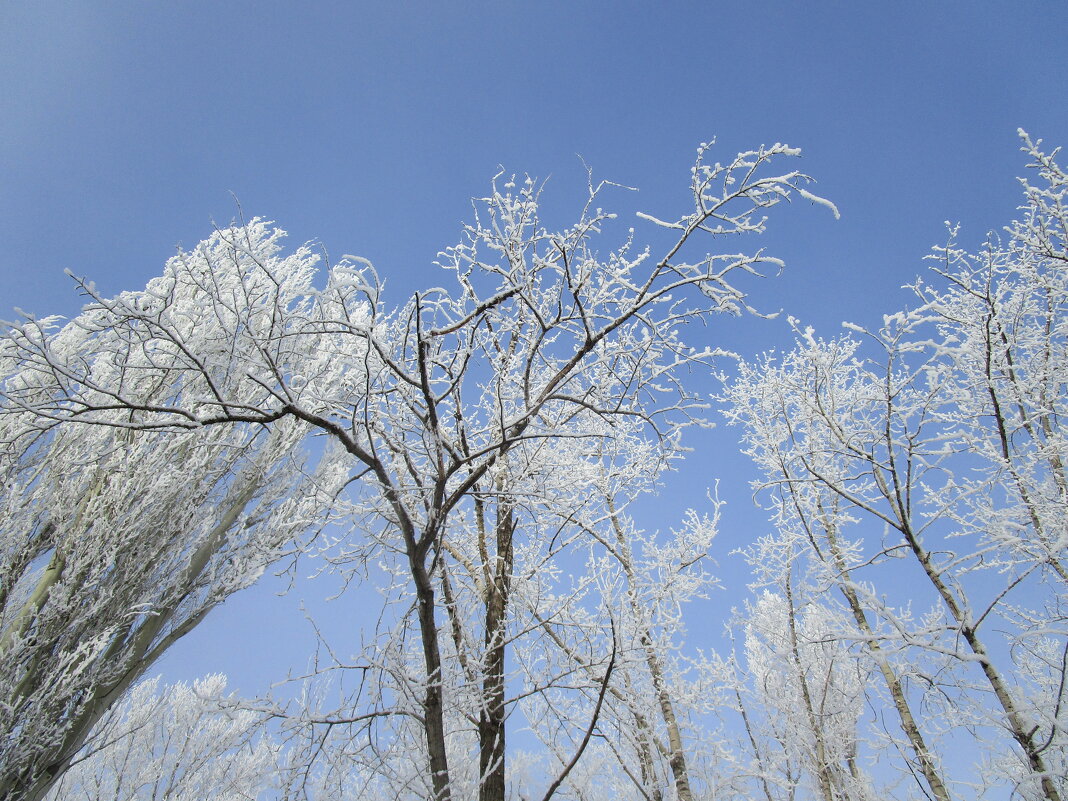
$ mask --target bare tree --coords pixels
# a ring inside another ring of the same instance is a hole
[[[1068,182],[1053,158],[1024,136],[1024,146],[1045,185],[1038,189],[1025,180],[1024,218],[1008,227],[1007,242],[992,236],[980,253],[971,256],[953,245],[936,251],[935,285],[916,282],[917,309],[887,316],[878,331],[849,326],[855,334],[826,342],[799,326],[797,348],[783,358],[746,366],[727,394],[732,419],[745,425],[747,447],[764,471],[782,541],[800,542],[805,555],[841,593],[857,628],[852,635],[877,662],[920,773],[935,798],[948,792],[901,677],[903,672],[923,678],[922,702],[940,711],[925,722],[928,729],[940,718],[964,724],[999,768],[980,777],[987,785],[1010,781],[1024,797],[1063,798],[1065,674],[1068,634],[1064,627],[1066,521],[1068,517],[1063,426],[1068,370],[1065,194]],[[923,587],[932,607],[919,618],[908,609]],[[899,592],[903,558],[911,562],[910,594]],[[850,540],[849,530],[867,522],[876,531]],[[1013,752],[1013,768],[1002,756]]]
[[[938,765],[938,758],[927,742],[913,711],[914,702],[905,691],[901,672],[906,669],[885,646],[886,631],[877,632],[869,611],[877,602],[865,586],[856,580],[853,572],[862,570],[867,558],[860,543],[849,538],[849,527],[857,522],[850,504],[826,485],[810,479],[810,468],[824,475],[830,472],[813,457],[799,463],[786,448],[762,448],[749,451],[768,475],[782,477],[774,486],[761,488],[773,512],[776,533],[747,548],[746,555],[758,583],[784,594],[792,572],[813,573],[809,593],[816,598],[827,588],[835,588],[856,628],[841,630],[840,635],[858,643],[874,662],[886,685],[917,770],[913,774],[937,800],[945,801],[950,797]],[[745,420],[755,422],[757,416],[777,430],[782,442],[793,438],[796,432],[808,430],[804,423],[785,411],[781,395],[773,392],[753,394],[751,382],[786,380],[786,370],[768,362],[741,366],[740,378],[725,395],[735,411],[745,409]],[[851,354],[840,353],[841,362],[847,362]]]
[[[175,316],[168,292],[154,293],[149,303],[127,295],[106,300],[85,283],[97,329],[108,334],[107,359],[121,368],[134,354],[166,353],[179,367],[165,393],[146,396],[129,370],[119,369],[105,380],[90,373],[81,354],[68,352],[22,326],[7,339],[10,356],[38,380],[5,394],[9,408],[47,420],[76,421],[145,432],[231,428],[235,424],[275,425],[293,418],[327,436],[334,445],[329,457],[352,477],[365,519],[400,556],[410,582],[423,671],[417,715],[426,742],[426,793],[439,801],[452,797],[447,710],[451,702],[438,617],[449,545],[473,534],[458,523],[481,519],[497,549],[482,560],[486,598],[484,678],[477,709],[460,710],[480,720],[484,798],[503,792],[503,720],[500,701],[502,629],[508,606],[510,558],[518,493],[497,483],[526,480],[510,469],[512,457],[544,440],[602,439],[615,419],[639,419],[652,440],[669,436],[675,420],[689,416],[700,401],[683,386],[678,369],[709,354],[683,345],[679,326],[715,312],[741,312],[748,308],[733,276],[780,263],[762,254],[709,254],[686,260],[682,248],[699,234],[721,237],[762,232],[767,209],[797,192],[807,199],[806,177],[795,170],[766,176],[767,165],[798,150],[778,145],[740,154],[726,164],[705,164],[703,147],[692,173],[692,210],[673,223],[643,216],[672,235],[658,259],[628,237],[619,248],[598,254],[594,240],[613,217],[595,206],[601,187],[591,187],[589,201],[575,223],[554,232],[541,225],[536,184],[498,178],[491,196],[476,202],[476,221],[465,230],[464,241],[442,255],[452,286],[419,293],[393,312],[385,306],[376,274],[368,263],[350,259],[330,268],[324,287],[295,297],[248,288],[291,285],[284,263],[264,255],[263,243],[278,238],[260,222],[218,233],[205,271],[174,264],[173,282],[203,290],[203,310],[219,337],[207,343]],[[604,670],[599,683],[607,688],[611,670]]]

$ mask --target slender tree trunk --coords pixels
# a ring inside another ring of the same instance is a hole
[[[507,612],[513,564],[514,520],[510,509],[499,505],[496,526],[496,556],[491,578],[487,583],[485,630],[485,659],[482,701],[479,723],[480,776],[479,801],[504,801],[506,773],[505,679],[506,633]]]
[[[663,801],[663,792],[658,774],[654,748],[657,736],[650,729],[649,721],[634,709],[630,710],[634,718],[636,747],[640,769],[640,776],[636,778],[626,765],[621,765],[626,773],[639,787],[648,789],[644,793],[647,801]],[[623,676],[624,693],[626,697],[635,698],[635,691],[629,673],[625,672]]]
[[[874,633],[865,616],[855,592],[851,587],[843,586],[841,588],[849,603],[858,626],[867,639],[865,648],[875,662],[885,681],[902,726],[921,771],[936,801],[951,801],[948,790],[943,782],[913,714],[899,678],[880,647],[874,639]]]
[[[1017,706],[1007,683],[993,664],[971,618],[947,584],[901,510],[901,504],[894,504],[900,530],[914,555],[958,627],[962,636],[975,656],[1005,715],[1005,722],[1009,731],[1024,752],[1030,769],[1039,781],[1043,795],[1049,801],[1062,801],[1061,795],[1052,777],[1053,773],[1047,764],[1035,737],[1037,726],[1031,727]],[[894,497],[885,492],[885,483],[882,488],[888,498]]]
[[[769,801],[775,801],[768,780],[769,772],[765,758],[756,740],[748,713],[736,682],[733,690],[738,705],[738,709],[751,747],[755,758],[760,768],[759,777],[765,798]]]
[[[664,680],[664,672],[658,655],[647,632],[643,632],[640,639],[644,649],[648,667],[650,671],[661,712],[667,731],[670,754],[669,763],[675,784],[678,801],[693,801],[683,741],[671,697]]]
[[[425,556],[409,546],[409,565],[416,591],[418,619],[425,666],[426,687],[423,702],[424,732],[426,736],[433,801],[451,801],[451,789],[446,747],[443,707],[442,668],[435,614],[435,591],[425,564]]]
[[[620,560],[627,578],[627,595],[632,614],[641,623],[640,639],[668,736],[669,763],[676,789],[677,801],[693,801],[684,746],[670,693],[666,685],[662,663],[654,645],[634,588],[635,577],[630,547],[615,515],[614,503],[610,497],[608,503],[613,515],[612,521],[619,549]]]
[[[828,758],[824,734],[813,703],[803,665],[801,661],[796,628],[796,615],[791,584],[788,573],[785,590],[789,608],[788,621],[791,655],[802,696],[805,713],[813,739],[815,751],[812,757],[814,763],[812,767],[816,776],[823,801],[836,801],[836,785],[831,764]]]
[[[58,547],[54,550],[48,565],[42,573],[35,588],[0,637],[0,658],[5,657],[12,643],[28,631],[34,620],[44,606],[52,589],[61,580],[66,564],[62,551]]]
[[[505,651],[503,640],[503,619],[505,600],[495,591],[491,593],[486,619],[487,627],[486,638],[485,674],[483,680],[483,694],[478,729],[479,733],[480,801],[504,801],[506,772],[505,735],[504,673]]]
[[[950,795],[941,777],[912,712],[900,680],[875,638],[875,634],[867,618],[855,588],[849,580],[845,560],[838,543],[836,531],[832,523],[822,522],[826,534],[837,574],[843,579],[837,584],[849,606],[857,626],[865,637],[865,649],[875,662],[886,683],[902,726],[921,771],[936,801],[950,801]]]

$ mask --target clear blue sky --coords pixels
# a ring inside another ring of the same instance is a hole
[[[789,263],[785,275],[754,288],[754,300],[769,311],[781,307],[830,334],[844,318],[869,323],[906,302],[898,288],[923,269],[921,258],[944,237],[943,220],[960,220],[968,243],[1009,220],[1020,196],[1013,178],[1024,168],[1015,131],[1020,126],[1051,144],[1068,143],[1068,3],[1062,2],[427,2],[263,2],[110,0],[106,3],[5,0],[0,5],[0,317],[9,318],[16,306],[38,314],[73,313],[80,304],[63,269],[93,278],[106,293],[142,287],[180,243],[191,246],[235,215],[234,193],[246,215],[269,217],[291,232],[293,244],[318,239],[334,257],[353,252],[373,260],[398,298],[437,279],[431,261],[438,250],[455,241],[473,195],[482,194],[498,164],[550,180],[550,202],[573,208],[583,176],[578,153],[602,176],[642,189],[620,202],[666,217],[686,211],[688,170],[696,144],[716,135],[721,159],[742,148],[781,140],[804,149],[802,168],[819,180],[816,191],[839,204],[841,221],[803,202],[775,217],[769,247]],[[239,659],[223,647],[252,608],[289,616],[296,599],[271,600],[262,593],[232,604],[195,637],[200,656],[175,673],[261,666],[243,686],[253,693],[276,659],[249,643]],[[732,510],[748,504],[743,479],[727,457],[734,432],[723,432],[665,495],[681,506],[698,502],[714,475],[730,474]],[[723,343],[746,354],[789,341],[784,323],[723,323]],[[727,547],[758,533],[759,517],[728,518],[721,563],[728,570]],[[289,628],[265,615],[251,639],[264,641]]]

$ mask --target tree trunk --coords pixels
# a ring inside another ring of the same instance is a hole
[[[426,688],[423,703],[424,731],[427,743],[431,784],[433,791],[432,801],[451,801],[451,790],[446,748],[443,714],[442,670],[435,615],[435,592],[425,564],[425,553],[418,553],[409,545],[409,564],[416,590],[418,618],[425,665]]]
[[[958,626],[962,636],[975,656],[1005,715],[1005,722],[1010,733],[1024,752],[1030,769],[1038,780],[1043,794],[1047,801],[1061,801],[1061,795],[1052,778],[1054,774],[1046,762],[1042,750],[1034,740],[1037,727],[1031,727],[1017,706],[1006,681],[992,663],[970,615],[954,595],[911,526],[911,522],[900,512],[900,506],[896,506],[899,529],[924,572]]]
[[[693,801],[693,796],[689,781],[689,775],[681,733],[670,694],[664,680],[664,673],[659,657],[647,632],[642,632],[640,639],[645,651],[647,665],[650,671],[663,719],[667,730],[670,755],[669,764],[675,784],[677,801]]]
[[[612,522],[619,549],[620,561],[627,579],[627,596],[631,611],[641,628],[640,639],[663,719],[667,730],[669,754],[668,760],[675,786],[678,801],[693,801],[693,794],[690,786],[688,769],[683,741],[669,690],[666,684],[663,667],[636,593],[633,561],[630,546],[615,514],[615,505],[610,497],[607,504],[613,513]]]
[[[496,530],[496,557],[491,579],[487,584],[485,631],[485,658],[482,701],[479,724],[480,776],[479,801],[504,801],[506,772],[505,729],[505,685],[506,619],[513,563],[514,520],[509,508],[498,507]]]
[[[857,626],[865,636],[864,647],[875,662],[886,683],[902,726],[924,777],[936,801],[950,801],[950,795],[941,778],[918,724],[913,715],[899,678],[875,638],[874,632],[865,615],[863,607],[855,589],[849,578],[846,563],[837,539],[837,533],[833,524],[823,521],[821,523],[828,540],[837,575],[842,578],[838,586],[847,601]]]
[[[791,655],[796,676],[801,692],[805,715],[813,738],[814,752],[811,756],[812,762],[811,768],[817,779],[821,798],[825,801],[836,801],[836,784],[831,763],[828,757],[823,731],[817,716],[809,689],[806,674],[800,656],[796,625],[796,611],[793,598],[791,583],[788,575],[785,588],[787,601],[789,605],[788,616]]]

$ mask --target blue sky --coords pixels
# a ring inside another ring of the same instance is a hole
[[[238,212],[275,219],[297,243],[316,239],[335,257],[351,252],[374,260],[396,299],[437,280],[433,256],[456,239],[474,196],[483,193],[497,167],[550,179],[547,195],[562,224],[581,199],[583,156],[599,176],[641,188],[637,195],[619,193],[619,206],[669,217],[686,212],[689,167],[696,144],[717,136],[717,159],[765,142],[785,141],[804,150],[801,168],[819,180],[815,190],[840,206],[841,221],[803,201],[775,216],[767,246],[789,264],[783,276],[752,287],[759,307],[784,310],[830,333],[845,319],[871,323],[907,302],[899,287],[923,270],[922,257],[944,238],[944,220],[962,221],[966,243],[1009,221],[1019,200],[1018,126],[1054,145],[1068,142],[1068,4],[1061,2],[539,2],[178,2],[6,0],[0,8],[0,317],[10,318],[16,306],[37,314],[72,313],[81,305],[63,269],[93,278],[106,293],[142,287],[180,243],[190,247]],[[276,599],[263,590],[235,600],[164,665],[177,676],[224,668],[250,693],[280,664],[302,664],[301,646],[261,648],[303,629],[294,597]],[[730,507],[720,562],[729,573],[728,548],[759,532],[760,517],[748,513],[744,470],[730,454],[733,431],[693,440],[703,451],[663,495],[679,508],[698,503],[714,476],[728,475]],[[717,341],[746,354],[790,343],[785,322],[723,321]],[[228,647],[237,629],[251,632],[239,653]]]

